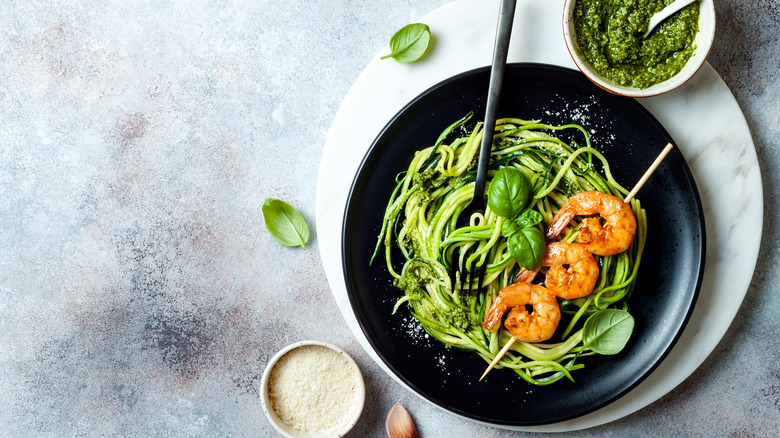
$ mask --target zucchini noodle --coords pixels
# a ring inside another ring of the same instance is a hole
[[[501,289],[512,283],[521,268],[509,253],[506,239],[501,233],[503,219],[488,209],[471,217],[468,226],[454,229],[459,213],[473,196],[477,156],[483,132],[481,123],[469,123],[470,113],[445,129],[433,146],[417,151],[407,169],[397,177],[395,189],[387,205],[372,262],[382,253],[394,284],[403,294],[396,303],[393,314],[406,304],[410,313],[429,334],[446,346],[473,352],[490,363],[512,335],[502,326],[495,332],[484,331],[481,325],[485,313]],[[574,124],[556,126],[513,118],[498,119],[494,133],[488,182],[499,168],[510,166],[522,171],[532,184],[532,209],[541,214],[545,229],[557,211],[574,193],[596,190],[624,198],[628,191],[613,178],[606,158],[592,146],[588,133],[582,126]],[[595,256],[600,270],[596,287],[589,296],[572,300],[559,300],[563,316],[552,342],[538,343],[515,342],[495,368],[509,368],[531,384],[544,385],[566,378],[573,380],[572,372],[584,367],[579,358],[597,354],[582,342],[583,324],[591,314],[606,308],[628,310],[627,300],[633,290],[647,232],[646,215],[638,200],[632,198],[631,207],[637,219],[637,232],[629,249],[613,256]],[[486,267],[480,291],[462,290],[450,273],[464,265]],[[580,218],[575,218],[562,236],[562,241],[575,242],[582,224]],[[476,249],[469,258],[458,260],[458,266],[450,266],[451,254],[464,254],[468,248]],[[569,137],[584,137],[582,147],[573,141],[567,142],[555,136],[558,131],[566,131]],[[403,262],[393,260],[400,252]]]

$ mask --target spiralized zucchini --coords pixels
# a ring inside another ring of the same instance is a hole
[[[471,216],[469,226],[454,229],[458,214],[473,196],[477,156],[483,131],[481,122],[466,130],[472,113],[445,128],[435,145],[416,152],[407,170],[400,174],[384,215],[381,231],[372,262],[384,252],[385,261],[395,284],[403,293],[396,303],[393,314],[405,303],[411,313],[428,333],[446,346],[474,352],[490,363],[504,344],[512,338],[503,326],[496,332],[484,331],[481,326],[484,314],[501,289],[512,283],[520,268],[509,252],[506,239],[501,234],[501,218],[487,208],[483,214]],[[534,121],[508,118],[498,120],[494,134],[488,181],[500,167],[510,166],[521,170],[532,182],[532,208],[544,217],[542,225],[546,228],[556,212],[572,194],[595,189],[624,198],[628,191],[612,178],[606,158],[591,146],[589,134],[582,126],[574,124],[554,126]],[[637,232],[630,248],[624,252],[613,256],[596,256],[600,270],[600,277],[593,292],[585,297],[573,300],[559,300],[563,316],[552,342],[530,344],[518,340],[495,367],[511,369],[528,382],[538,385],[550,384],[564,377],[573,380],[571,372],[584,367],[577,359],[596,353],[582,342],[582,327],[589,315],[606,308],[628,310],[627,301],[633,288],[646,237],[646,216],[638,200],[634,199],[630,203],[637,220]],[[460,290],[460,282],[451,280],[451,270],[460,266],[449,266],[451,255],[458,248],[463,255],[473,245],[476,249],[468,260],[460,260],[459,264],[487,266],[481,291]],[[576,240],[581,222],[576,218],[561,239],[569,243]],[[553,135],[564,130],[584,139],[582,147],[572,140],[570,144]],[[402,262],[393,259],[394,248],[401,252]]]

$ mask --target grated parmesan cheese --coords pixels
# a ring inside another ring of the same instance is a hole
[[[355,401],[358,382],[353,369],[348,361],[339,353],[329,348],[316,345],[306,345],[290,351],[280,358],[270,371],[268,389],[271,406],[279,419],[292,428],[305,432],[324,431],[337,427],[345,422]]]

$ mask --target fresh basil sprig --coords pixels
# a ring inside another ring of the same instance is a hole
[[[540,266],[545,253],[546,243],[545,239],[541,231],[537,227],[534,226],[521,229],[508,237],[507,243],[508,249],[513,258],[517,260],[519,264],[527,269],[532,270]]]
[[[495,213],[505,219],[502,224],[502,235],[506,237],[508,249],[513,258],[522,266],[531,270],[538,268],[544,255],[546,243],[542,232],[537,225],[544,219],[540,213],[526,207],[530,196],[532,186],[530,181],[518,168],[504,167],[496,172],[488,189],[488,206]]]
[[[515,218],[515,223],[520,227],[525,228],[532,227],[539,223],[543,221],[543,216],[538,212],[534,210],[527,209]]]
[[[488,205],[493,212],[502,217],[507,218],[513,218],[519,215],[523,210],[528,200],[531,189],[531,184],[528,178],[519,169],[508,167],[504,167],[496,172],[490,184],[488,191]]]
[[[289,247],[296,246],[300,246],[305,250],[305,243],[307,243],[310,236],[310,232],[307,223],[301,214],[293,207],[281,200],[268,198],[263,204],[262,210],[266,226],[271,234],[281,245]]]
[[[540,213],[530,209],[527,209],[515,218],[511,220],[504,220],[502,223],[502,235],[508,237],[523,229],[530,228],[541,222],[543,218]]]
[[[426,24],[418,23],[414,23],[403,27],[392,36],[389,43],[391,53],[380,58],[384,59],[392,57],[399,63],[410,63],[419,60],[426,51],[430,41],[430,28]]]
[[[626,345],[632,333],[635,323],[634,319],[626,310],[612,309],[605,309],[597,312],[590,316],[586,321],[583,327],[583,331],[582,340],[584,345],[599,354],[606,355],[613,355],[619,353]]]

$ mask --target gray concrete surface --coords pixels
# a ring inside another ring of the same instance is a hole
[[[262,411],[256,390],[269,355],[293,341],[310,338],[334,342],[352,353],[364,371],[369,390],[364,414],[350,437],[383,436],[384,413],[402,397],[424,437],[480,437],[532,436],[486,427],[453,417],[408,394],[368,358],[352,336],[333,301],[319,258],[314,212],[316,176],[325,136],[338,105],[361,70],[398,28],[444,4],[445,0],[391,1],[167,1],[37,2],[6,0],[0,6],[0,437],[136,436],[165,437],[275,436]],[[780,199],[780,7],[776,0],[718,0],[718,34],[709,59],[736,96],[751,129],[761,164],[766,208],[760,258],[747,297],[725,338],[700,368],[678,388],[641,411],[613,423],[575,433],[579,436],[780,436],[780,300],[778,203]],[[282,198],[297,207],[313,227],[313,238],[305,251],[280,247],[264,229],[261,206],[266,197]]]

